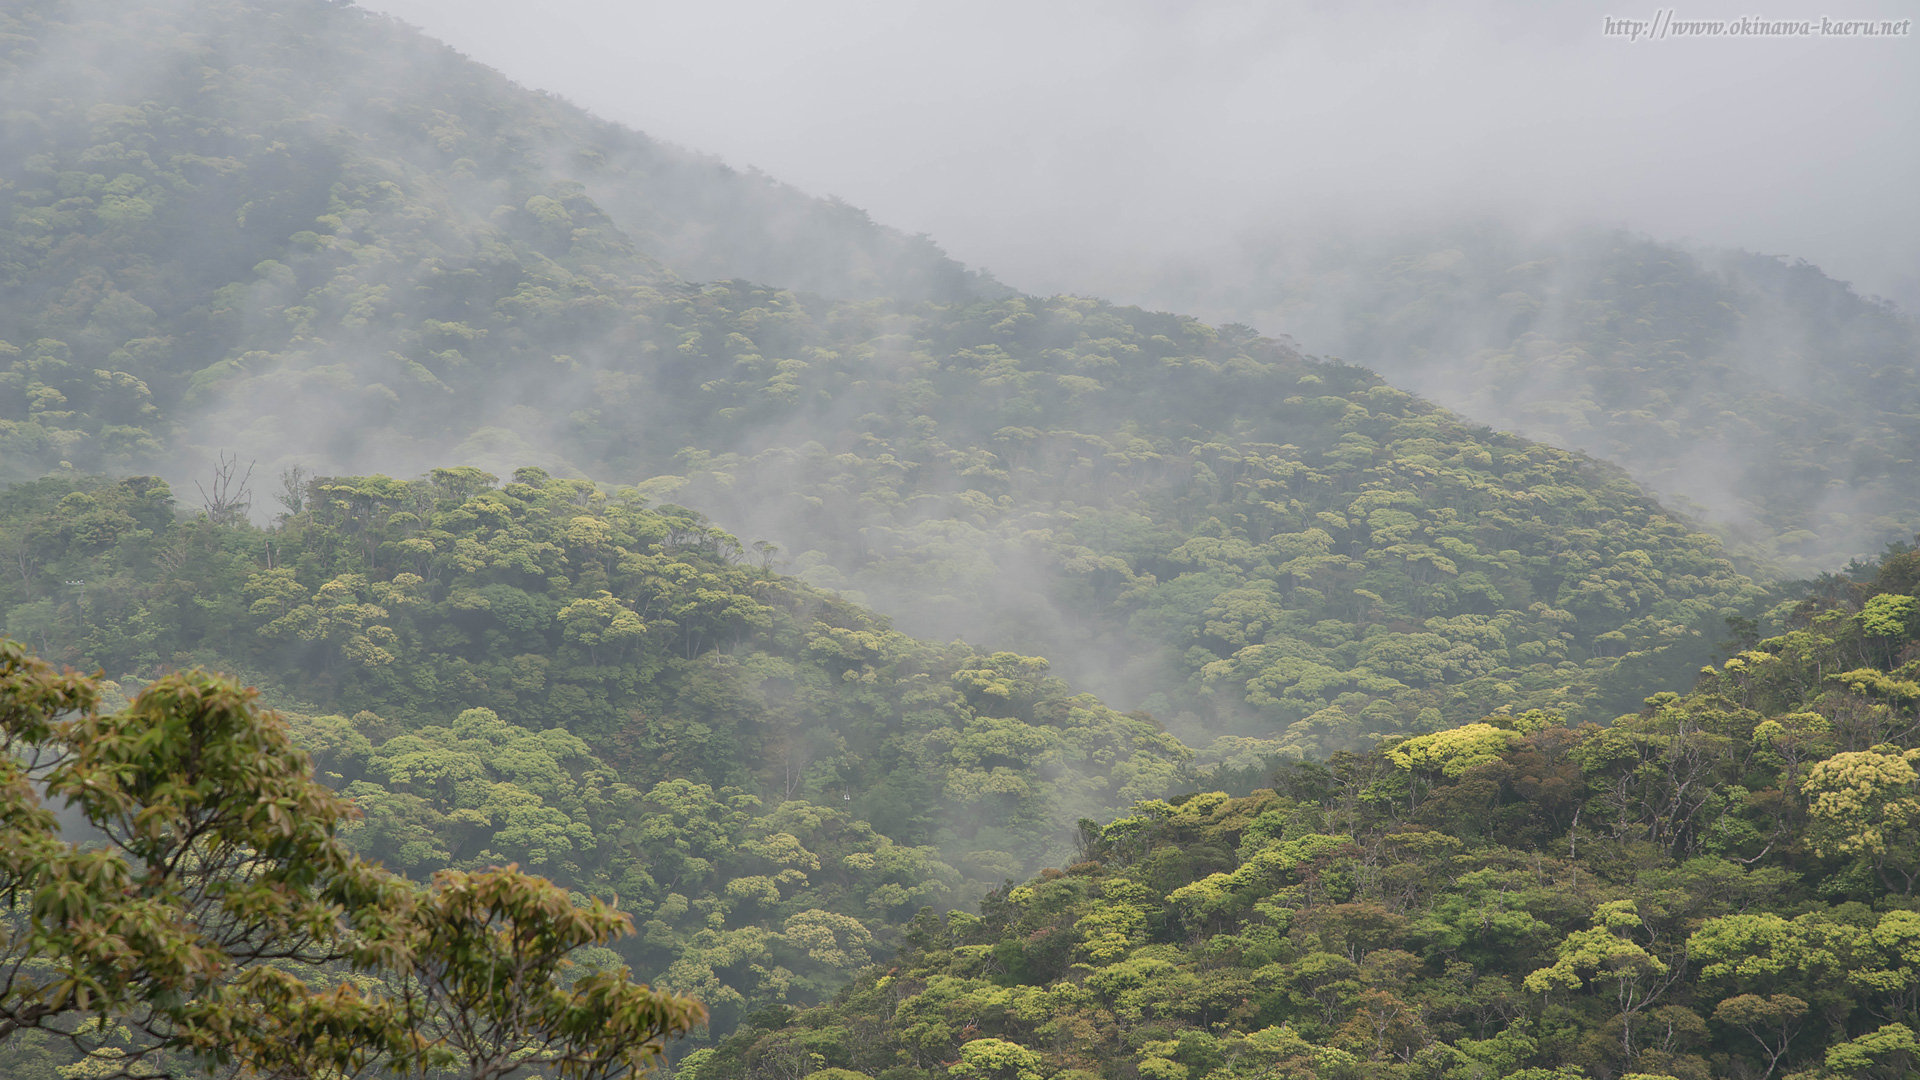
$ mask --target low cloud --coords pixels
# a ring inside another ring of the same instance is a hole
[[[525,84],[559,93],[605,116],[846,200],[909,232],[927,232],[956,256],[1026,290],[1091,292],[1151,303],[1147,272],[1170,256],[1205,257],[1254,229],[1304,235],[1397,229],[1458,216],[1497,215],[1514,224],[1627,226],[1658,237],[1795,255],[1911,308],[1920,300],[1920,63],[1920,37],[1628,41],[1602,33],[1606,17],[1633,13],[1592,5],[1467,4],[947,5],[725,3],[704,5],[567,0],[532,6],[497,0],[363,0],[416,24]],[[1679,14],[1700,19],[1743,15],[1704,7]],[[1849,14],[1897,18],[1892,7]]]

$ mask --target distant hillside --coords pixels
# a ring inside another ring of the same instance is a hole
[[[0,13],[0,81],[9,107],[0,119],[0,170],[19,207],[41,210],[10,221],[29,245],[65,234],[61,214],[79,212],[90,198],[113,223],[174,242],[162,247],[85,245],[33,270],[52,270],[103,257],[145,255],[158,269],[199,271],[176,286],[206,289],[228,283],[315,222],[337,184],[397,183],[449,210],[501,225],[533,195],[578,190],[601,201],[644,257],[687,279],[752,278],[837,297],[961,298],[983,284],[928,242],[875,224],[861,211],[604,121],[552,96],[531,92],[390,18],[325,0],[278,3],[157,1],[129,4],[63,0],[25,0]],[[123,179],[112,191],[61,187],[67,153],[88,150],[88,172]],[[52,182],[52,200],[27,194]]]
[[[1920,532],[1920,330],[1908,315],[1857,293],[1807,263],[1743,252],[1698,252],[1618,231],[1529,237],[1485,225],[1315,247],[1252,244],[1241,253],[1133,285],[1129,292],[1180,308],[1291,335],[1312,351],[1343,357],[1483,422],[1615,461],[1661,496],[1688,506],[1744,553],[1794,575],[1812,575]]]

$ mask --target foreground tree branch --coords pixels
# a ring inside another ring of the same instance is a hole
[[[49,666],[9,639],[0,641],[0,920],[0,1042],[32,1029],[66,1040],[90,1058],[89,1075],[160,1076],[181,1065],[286,1078],[453,1070],[477,1080],[498,1080],[531,1069],[580,1080],[611,1080],[647,1068],[666,1044],[706,1019],[700,1003],[631,983],[626,971],[595,971],[569,982],[569,952],[631,932],[631,920],[600,902],[577,908],[566,890],[512,867],[473,874],[442,873],[425,891],[352,853],[337,831],[357,814],[351,802],[318,783],[279,716],[258,706],[256,693],[220,676],[194,670],[158,678],[124,709],[104,713],[95,679]],[[64,835],[56,805],[85,821],[84,841]]]

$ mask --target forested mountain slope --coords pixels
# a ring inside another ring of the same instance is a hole
[[[906,299],[848,301],[733,282],[694,287],[669,271],[710,265],[679,257],[662,214],[698,233],[713,214],[765,247],[785,217],[749,200],[694,206],[740,189],[716,172],[584,119],[384,22],[334,4],[208,1],[138,6],[111,20],[86,5],[30,4],[13,17],[4,157],[12,213],[0,240],[7,373],[0,375],[0,449],[14,474],[169,465],[233,448],[267,477],[297,463],[407,475],[453,459],[508,472],[524,464],[680,495],[751,539],[775,540],[804,575],[893,612],[907,632],[1047,655],[1061,673],[1128,706],[1142,703],[1189,739],[1273,735],[1262,749],[1318,750],[1475,717],[1501,695],[1604,719],[1699,662],[1729,614],[1754,595],[1708,539],[1654,505],[1610,467],[1464,424],[1358,369],[1312,362],[1273,342],[1179,318],[1070,298],[968,298],[916,288],[902,262],[878,279]],[[872,263],[872,246],[834,252],[801,237],[798,248],[849,275]],[[607,155],[661,154],[656,165],[586,170],[590,135]],[[101,79],[50,79],[49,70],[89,64]]]
[[[1570,725],[1554,713],[1498,711],[1479,723],[1280,769],[1250,798],[1211,793],[1143,803],[1118,820],[1083,823],[1079,861],[988,895],[977,914],[921,915],[898,959],[868,971],[829,1008],[767,1011],[746,1031],[685,1063],[690,1080],[792,1077],[895,1080],[1138,1077],[1166,1080],[1423,1078],[1540,1080],[1794,1076],[1806,1080],[1907,1077],[1920,1067],[1920,838],[1913,827],[1920,808],[1920,552],[1903,547],[1853,580],[1830,578],[1788,614],[1786,631],[1708,670],[1690,693],[1663,693],[1611,726]]]
[[[548,95],[531,93],[393,20],[326,0],[258,4],[231,0],[155,0],[133,4],[30,0],[1,11],[0,181],[9,198],[3,270],[7,309],[33,331],[61,331],[86,362],[105,358],[141,329],[168,339],[130,350],[138,375],[180,374],[155,349],[218,360],[245,330],[230,321],[268,298],[244,292],[260,262],[335,242],[360,255],[352,272],[335,275],[333,295],[371,315],[383,290],[406,289],[423,256],[479,258],[520,239],[522,257],[579,242],[609,268],[641,277],[751,278],[841,297],[961,298],[985,282],[945,258],[931,243],[874,225],[862,213],[603,121]],[[163,409],[186,387],[155,377],[147,386]],[[605,205],[574,224],[560,206],[585,198]]]
[[[643,930],[622,947],[638,972],[703,997],[723,1033],[745,1008],[815,998],[867,962],[921,906],[954,907],[1065,852],[1077,816],[1115,812],[1185,784],[1191,752],[1144,716],[1124,716],[1050,678],[1045,660],[911,640],[872,615],[744,559],[739,543],[690,512],[524,469],[506,485],[469,467],[404,484],[384,477],[319,479],[289,488],[280,525],[262,531],[232,513],[179,520],[169,490],[156,479],[39,481],[0,492],[0,542],[7,568],[0,598],[7,632],[55,660],[111,672],[128,695],[160,671],[197,664],[242,673],[289,710],[324,779],[353,796],[366,816],[349,837],[362,851],[414,876],[512,861],[583,893],[617,900]]]
[[[819,547],[798,557],[808,579],[857,591],[919,632],[1017,643],[1112,697],[1140,701],[1189,739],[1282,731],[1285,749],[1310,752],[1357,744],[1375,733],[1466,721],[1500,699],[1610,716],[1698,663],[1726,611],[1754,598],[1707,538],[1658,508],[1611,466],[1470,426],[1358,369],[1309,362],[1270,342],[1084,301],[1011,299],[910,323],[915,352],[844,396],[873,405],[848,423],[823,392],[791,410],[820,441],[724,456],[685,455],[697,502],[726,518],[765,522],[754,534],[797,536]],[[802,390],[834,378],[832,369],[798,376]]]
[[[353,842],[409,874],[514,861],[633,913],[641,932],[624,947],[641,973],[706,999],[722,1036],[745,1016],[817,1001],[895,945],[921,908],[948,909],[1071,853],[1076,818],[1136,822],[1080,837],[1092,859],[1031,893],[1077,928],[1103,894],[1124,923],[1094,951],[1012,915],[1028,894],[996,892],[978,922],[914,923],[915,964],[1058,988],[1068,962],[1117,963],[1139,944],[1172,986],[1198,970],[1183,942],[1234,933],[1284,989],[1293,924],[1268,893],[1194,914],[1166,895],[1254,865],[1290,889],[1301,842],[1330,861],[1322,901],[1410,912],[1444,892],[1445,858],[1477,859],[1550,891],[1561,812],[1584,815],[1563,869],[1573,898],[1527,909],[1546,928],[1486,961],[1512,977],[1648,866],[1721,853],[1753,861],[1723,893],[1798,886],[1806,845],[1767,845],[1800,790],[1738,725],[1685,745],[1687,823],[1633,832],[1694,712],[1721,709],[1710,688],[1614,729],[1626,750],[1569,774],[1572,747],[1613,747],[1593,726],[1689,682],[1727,623],[1767,602],[1712,538],[1656,503],[1616,466],[1473,424],[1358,367],[1319,361],[1241,328],[1077,298],[1018,296],[858,214],[599,122],[354,7],[311,0],[169,0],[123,5],[27,0],[0,13],[0,472],[0,624],[53,659],[104,671],[126,689],[190,663],[238,671],[289,711],[323,774],[366,811]],[[1806,616],[1792,671],[1863,671],[1828,724],[1846,740],[1904,707],[1911,609],[1850,592]],[[1109,1001],[1080,1029],[1005,1028],[1005,1039],[1091,1039],[1085,1057],[1045,1062],[1200,1080],[1219,1064]],[[1347,1052],[1342,982],[1314,1027],[1269,985],[1195,1027],[1258,1018]],[[967,1030],[928,1027],[905,1057],[882,1023],[866,1057],[808,1048],[857,1069],[935,1069]],[[1333,771],[1295,770],[1281,795],[1155,802],[1181,788],[1264,777],[1273,761],[1338,753]],[[1548,1061],[1588,1035],[1589,1006],[1542,1016],[1512,1060]],[[812,1059],[750,1049],[762,1032],[705,1061],[809,1074]],[[1470,771],[1527,753],[1556,769],[1538,792]],[[1471,1038],[1495,1041],[1521,1006],[1495,999]],[[1448,971],[1399,961],[1403,1004]],[[1769,703],[1814,748],[1832,733]],[[1357,969],[1373,946],[1325,939]],[[1888,904],[1852,870],[1846,897]],[[1406,869],[1390,902],[1376,867]],[[1428,1026],[1470,1058],[1464,1031]],[[1669,1035],[1668,1069],[1695,1051]]]
[[[1742,551],[1806,577],[1920,532],[1920,329],[1909,314],[1862,295],[1805,262],[1738,251],[1698,251],[1619,231],[1525,235],[1490,223],[1319,246],[1253,243],[1244,251],[1128,290],[1185,310],[1295,336],[1313,350],[1342,356],[1479,420],[1616,462],[1662,497],[1683,499]]]

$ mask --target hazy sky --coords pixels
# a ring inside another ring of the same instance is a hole
[[[1604,36],[1604,17],[1652,19],[1656,10],[1568,3],[966,3],[586,0],[360,0],[411,22],[527,85],[556,92],[606,117],[869,209],[879,221],[932,236],[958,257],[1031,291],[1123,291],[1127,268],[1224,246],[1243,231],[1391,226],[1465,212],[1624,225],[1659,236],[1802,256],[1861,286],[1920,309],[1920,30],[1902,39],[1625,40]],[[1762,12],[1777,19],[1916,17],[1920,4],[1873,0],[1830,11],[1809,1]],[[1735,18],[1749,9],[1709,3],[1678,10],[1679,19]]]

